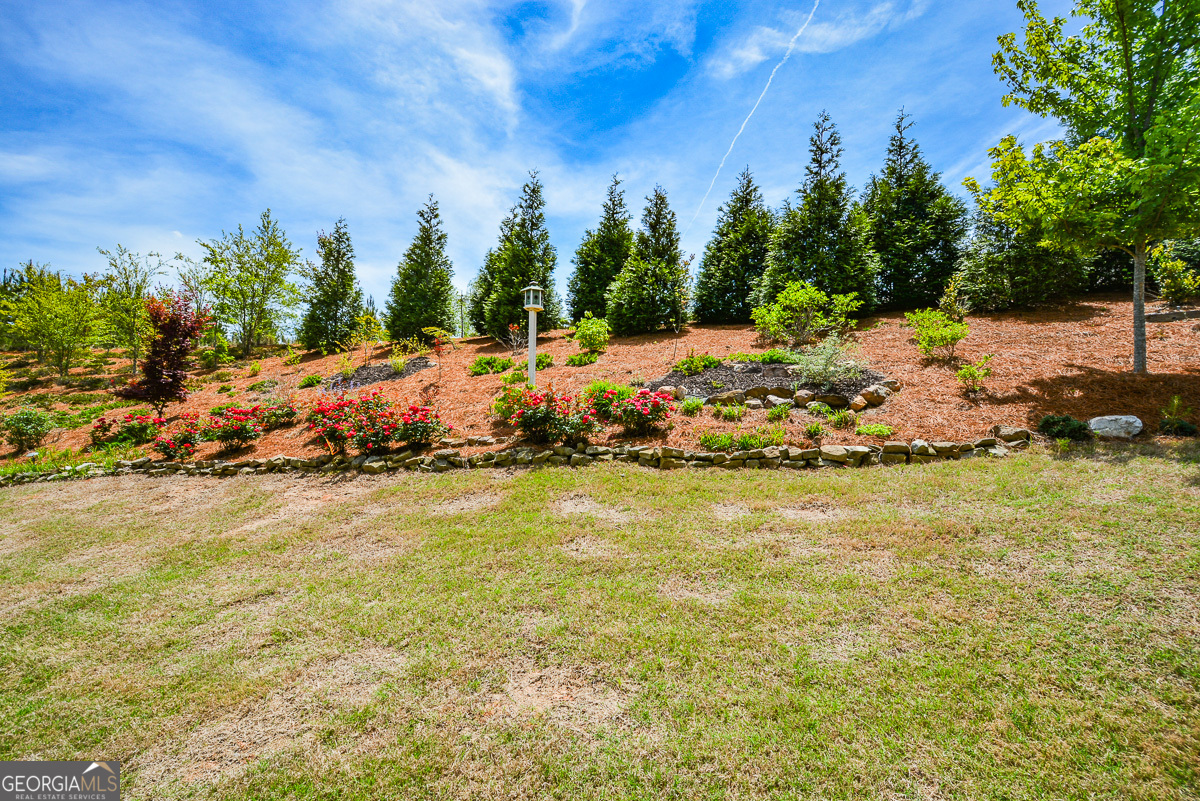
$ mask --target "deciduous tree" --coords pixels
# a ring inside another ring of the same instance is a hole
[[[145,306],[153,279],[163,273],[162,256],[154,251],[144,255],[131,252],[118,243],[115,251],[97,249],[109,261],[100,296],[103,323],[110,341],[125,349],[131,360],[131,374],[136,375],[139,359],[150,329]]]

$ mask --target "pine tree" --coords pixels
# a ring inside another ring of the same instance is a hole
[[[553,274],[556,264],[556,254],[545,225],[544,202],[541,183],[535,170],[523,187],[521,197],[501,225],[501,235],[497,247],[488,252],[484,265],[473,284],[469,317],[476,330],[499,339],[506,336],[509,324],[523,325],[527,319],[521,289],[530,284],[538,284],[544,289],[544,309],[540,314],[540,324],[547,330],[560,324],[562,316],[561,306],[553,286]]]
[[[308,262],[303,272],[310,283],[308,307],[299,330],[299,340],[306,349],[332,350],[351,341],[355,331],[358,317],[363,313],[363,293],[357,281],[354,264],[354,253],[345,218],[338,220],[332,233],[318,232],[319,265]]]
[[[891,308],[914,308],[936,305],[959,260],[967,227],[966,204],[949,193],[940,182],[940,176],[925,162],[915,141],[906,134],[912,126],[902,109],[895,125],[882,175],[872,177],[864,199],[864,208],[870,220],[873,247],[880,257],[879,287],[881,304]]]
[[[398,267],[385,308],[385,328],[392,341],[422,336],[421,328],[434,327],[451,330],[456,327],[453,307],[454,289],[451,281],[452,265],[446,253],[447,235],[443,228],[437,203],[431,194],[424,206],[417,213],[419,221],[418,231]]]
[[[771,243],[767,268],[753,294],[753,306],[768,305],[791,282],[805,282],[828,294],[856,293],[865,310],[873,305],[879,261],[871,246],[868,222],[860,207],[852,200],[852,191],[839,164],[843,151],[839,132],[828,114],[822,111],[814,124],[814,131],[810,138],[810,160],[803,185],[797,191],[798,205],[786,203]]]
[[[676,215],[670,208],[665,192],[657,185],[648,200],[642,219],[642,228],[636,235],[634,253],[606,293],[607,319],[614,334],[625,335],[654,331],[664,326],[681,327],[685,321],[689,289],[688,263],[683,260],[676,223]]]
[[[773,225],[773,218],[747,166],[739,177],[737,186],[726,203],[719,208],[717,224],[712,238],[707,245],[700,266],[696,285],[695,312],[698,321],[708,323],[749,323],[752,306],[750,299],[751,291],[760,280],[766,266]]]
[[[606,314],[605,292],[632,255],[634,237],[630,225],[631,218],[626,207],[623,191],[618,188],[621,182],[614,174],[604,206],[602,217],[597,230],[587,230],[573,260],[575,270],[568,283],[568,301],[571,319],[579,321],[589,310],[594,317],[601,318]]]

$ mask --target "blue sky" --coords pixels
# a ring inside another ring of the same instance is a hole
[[[699,255],[740,168],[748,164],[773,206],[795,190],[802,178],[812,120],[826,108],[842,131],[847,174],[858,189],[880,166],[897,109],[905,106],[926,156],[956,193],[964,175],[986,176],[986,149],[1010,132],[1032,142],[1054,137],[1055,125],[1000,104],[1003,88],[990,69],[996,35],[1020,28],[1014,0],[823,0],[731,154],[706,204],[698,206],[720,161],[790,40],[813,9],[812,2],[487,2],[480,0],[246,0],[240,2],[0,1],[0,263],[10,267],[30,258],[76,274],[104,267],[96,246],[200,255],[195,241],[254,221],[269,206],[306,257],[314,256],[316,232],[347,218],[364,288],[382,302],[396,264],[416,229],[415,211],[430,192],[441,204],[457,286],[469,284],[529,169],[539,169],[546,189],[548,224],[559,255],[557,283],[564,288],[581,234],[595,224],[610,174],[620,173],[636,217],[654,184],[663,185],[684,229],[700,208],[683,247]],[[1048,13],[1066,13],[1066,0],[1042,3]]]

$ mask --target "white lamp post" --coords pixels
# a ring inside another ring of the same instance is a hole
[[[528,325],[528,382],[536,388],[536,361],[537,313],[543,309],[543,289],[534,283],[524,289],[525,309],[529,312]]]

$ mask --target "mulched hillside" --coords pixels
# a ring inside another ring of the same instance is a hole
[[[1193,321],[1150,324],[1149,376],[1131,374],[1132,303],[1115,296],[1095,296],[1065,306],[968,318],[972,333],[959,347],[959,363],[994,354],[987,392],[973,401],[963,396],[952,365],[924,360],[912,343],[901,313],[864,320],[855,336],[871,369],[903,383],[903,390],[881,407],[863,413],[863,422],[884,422],[896,428],[895,439],[965,440],[983,436],[994,423],[1032,427],[1046,413],[1070,414],[1081,419],[1103,414],[1137,414],[1154,430],[1159,410],[1173,394],[1181,394],[1189,407],[1200,408],[1200,327]],[[577,346],[557,331],[538,338],[538,352],[553,354],[555,366],[539,372],[539,383],[573,393],[596,379],[654,382],[670,374],[673,364],[691,351],[719,356],[763,350],[751,328],[739,326],[694,326],[677,336],[669,332],[615,340],[595,364],[578,368],[564,366]],[[508,355],[504,347],[485,339],[471,339],[444,353],[438,365],[391,380],[384,350],[359,380],[389,399],[415,402],[426,395],[460,436],[510,437],[514,431],[489,417],[488,407],[502,385],[499,375],[470,377],[467,368],[478,355]],[[251,377],[246,369],[229,369],[234,378],[207,382],[183,404],[168,407],[169,419],[185,411],[206,413],[211,407],[232,401],[248,406],[278,395],[294,395],[302,409],[320,397],[322,389],[296,389],[304,375],[333,376],[339,356],[310,356],[296,366],[285,366],[279,357],[263,359],[261,374]],[[323,452],[323,446],[301,425],[272,432],[238,456],[305,455]],[[703,430],[734,430],[739,424],[717,422],[707,411],[694,418],[677,417],[670,432],[640,440],[694,449]],[[80,448],[88,443],[88,426],[55,434],[55,448]],[[786,426],[790,443],[802,444],[808,416],[795,412]],[[871,444],[880,441],[837,430],[827,437],[827,442]],[[766,410],[749,411],[740,425],[747,429],[766,424]],[[38,387],[25,394],[69,395],[80,390],[62,387]],[[279,386],[267,392],[252,392],[247,387],[265,380],[275,380]],[[216,444],[202,445],[199,457],[215,454]],[[216,393],[221,383],[234,385],[234,395]],[[628,439],[611,429],[600,440]],[[5,403],[10,408],[24,400],[19,394]],[[109,366],[111,376],[121,365]]]

